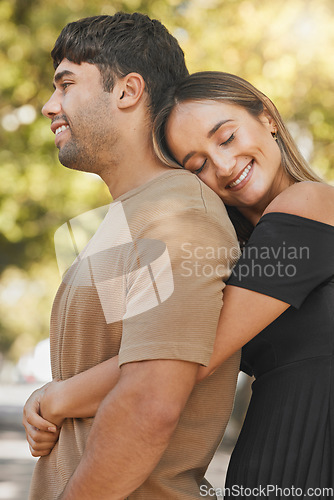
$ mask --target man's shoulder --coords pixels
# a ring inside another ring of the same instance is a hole
[[[140,191],[139,196],[135,196],[122,206],[133,238],[154,238],[164,241],[171,241],[178,242],[184,239],[193,241],[202,242],[209,239],[214,244],[220,245],[224,242],[229,245],[237,245],[235,231],[222,201],[216,194],[194,175],[189,172],[174,170],[157,178]]]
[[[166,173],[155,179],[155,182],[148,184],[146,190],[142,192],[142,198],[143,208],[146,203],[154,203],[155,208],[172,214],[184,211],[199,211],[224,218],[228,216],[224,205],[221,199],[195,175],[187,171],[175,169]]]

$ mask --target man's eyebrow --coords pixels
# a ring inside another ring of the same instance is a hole
[[[54,78],[53,86],[55,89],[55,83],[59,82],[64,76],[75,76],[75,75],[72,71],[68,70],[64,70],[62,71],[57,73]]]
[[[230,119],[226,120],[222,120],[219,122],[208,132],[207,137],[210,138],[211,138],[218,129],[224,124],[233,121]],[[197,152],[193,151],[192,151],[185,156],[182,162],[182,166],[184,166],[187,161]]]
[[[227,120],[223,120],[219,122],[209,131],[207,136],[208,138],[212,137],[213,134],[223,125],[233,120],[229,119]]]

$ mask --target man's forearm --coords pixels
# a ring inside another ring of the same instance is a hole
[[[140,378],[145,368],[140,367],[138,376],[134,370],[131,379],[120,380],[116,387],[105,399],[98,411],[87,442],[83,458],[68,484],[61,498],[63,500],[123,500],[143,483],[158,463],[169,442],[185,403],[194,385],[197,367],[191,363],[164,361],[146,362],[158,365],[156,371],[148,372],[145,377]]]
[[[120,373],[118,366],[118,356],[108,360],[66,380],[52,383],[45,390],[40,403],[40,412],[43,417],[58,425],[64,418],[83,418],[95,416],[98,408],[105,397],[115,386],[119,379]]]
[[[94,499],[105,500],[122,500],[142,484],[156,465],[167,446],[171,435],[176,425],[176,421],[167,428],[156,423],[152,424],[148,414],[138,413],[138,409],[120,399],[117,394],[112,394],[106,398],[96,418],[87,443],[87,451],[69,483],[61,499],[66,500],[90,500]]]

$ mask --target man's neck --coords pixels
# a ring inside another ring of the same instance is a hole
[[[138,154],[136,158],[132,155],[126,155],[118,164],[116,168],[115,167],[108,171],[104,171],[101,177],[107,185],[112,196],[115,199],[129,191],[143,185],[166,172],[170,171],[170,167],[168,167],[159,161],[155,155],[149,151],[147,154]]]
[[[145,102],[140,102],[127,113],[119,115],[117,124],[118,128],[117,144],[110,150],[111,158],[104,158],[100,164],[104,165],[99,173],[104,182],[106,183],[113,198],[115,199],[129,191],[147,183],[151,180],[169,170],[169,167],[163,164],[157,157],[153,149],[152,136],[152,123],[151,118],[148,114],[147,105]]]

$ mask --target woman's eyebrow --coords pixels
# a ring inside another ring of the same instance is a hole
[[[193,151],[189,153],[184,157],[184,158],[182,162],[182,166],[184,167],[185,163],[197,152]]]
[[[222,120],[215,125],[208,133],[207,137],[210,138],[211,138],[214,134],[220,127],[226,123],[233,121],[230,119],[227,120]]]

